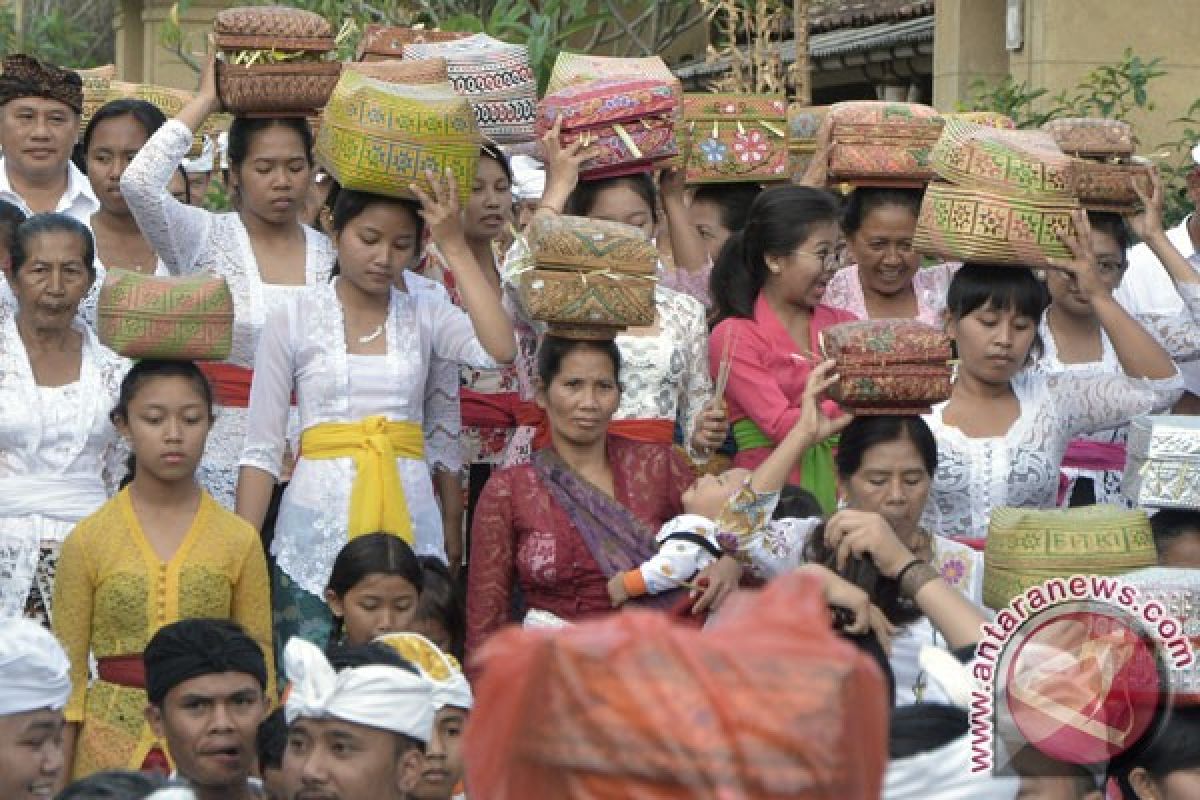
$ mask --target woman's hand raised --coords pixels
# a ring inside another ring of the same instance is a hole
[[[417,198],[421,206],[420,213],[430,231],[433,241],[442,247],[449,243],[465,242],[465,238],[457,189],[452,171],[448,168],[443,176],[439,176],[431,171],[427,171],[431,194],[427,194],[415,183],[410,184],[410,189]]]
[[[839,572],[844,570],[850,557],[863,558],[869,555],[882,576],[894,579],[915,557],[912,551],[899,540],[891,526],[881,515],[871,512],[844,510],[836,513],[825,523],[824,534],[827,545],[836,553],[836,565]]]

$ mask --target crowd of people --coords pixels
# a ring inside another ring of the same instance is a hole
[[[893,707],[883,797],[1057,797],[1173,800],[1200,796],[1200,716],[1175,708],[1162,733],[1105,766],[1027,765],[1010,778],[970,775],[965,754],[966,712],[930,648],[968,660],[989,613],[981,599],[982,551],[992,510],[1120,503],[1125,441],[1133,417],[1169,410],[1186,391],[1179,365],[1200,361],[1200,216],[1166,231],[1160,180],[1139,187],[1143,210],[1131,216],[1079,212],[1065,258],[1040,272],[974,263],[924,264],[913,243],[922,191],[857,187],[844,198],[820,186],[736,184],[689,189],[679,169],[580,181],[588,147],[545,135],[538,160],[485,145],[467,203],[441,175],[411,201],[341,189],[313,161],[313,134],[304,118],[234,117],[223,151],[210,140],[198,163],[187,158],[194,136],[221,107],[211,60],[194,97],[173,120],[145,100],[118,99],[95,111],[80,131],[83,96],[78,74],[25,56],[6,57],[0,81],[0,798],[169,797],[177,784],[200,798],[450,798],[500,796],[468,782],[473,694],[491,638],[514,624],[555,629],[636,607],[666,609],[704,625],[739,595],[798,573],[821,593],[835,627],[878,665]],[[554,336],[523,315],[512,289],[526,257],[520,231],[541,215],[624,222],[658,245],[654,323],[602,341]],[[852,416],[828,397],[835,366],[820,355],[822,332],[843,321],[908,317],[944,328],[958,351],[951,397],[924,416]],[[233,294],[233,350],[221,363],[121,358],[95,334],[99,287],[113,268],[158,276],[220,275]],[[1200,569],[1200,512],[1162,512],[1153,519],[1161,567]],[[233,211],[205,209],[208,175],[227,190]],[[1188,186],[1200,204],[1200,163]]]

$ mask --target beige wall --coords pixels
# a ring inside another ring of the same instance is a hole
[[[968,85],[978,76],[993,80],[1009,71],[1017,81],[1049,89],[1051,94],[1071,88],[1096,66],[1117,62],[1127,46],[1145,60],[1160,56],[1167,75],[1149,84],[1156,110],[1133,117],[1144,153],[1178,134],[1178,128],[1168,127],[1168,121],[1183,114],[1200,93],[1200,15],[1193,0],[1024,0],[1024,43],[1021,51],[1005,52],[1004,0],[938,0],[935,35],[934,82],[935,105],[947,110],[967,94]]]
[[[118,0],[114,23],[116,30],[116,63],[118,74],[123,80],[150,83],[194,90],[197,84],[197,74],[175,56],[159,45],[158,39],[160,26],[167,18],[174,0]],[[211,32],[213,19],[218,11],[235,3],[222,0],[192,0],[186,13],[181,15],[180,22],[187,39],[189,50],[201,53],[205,48],[206,36]]]

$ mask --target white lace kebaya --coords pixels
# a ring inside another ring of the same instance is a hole
[[[36,585],[49,612],[56,557],[41,553],[44,548],[54,553],[78,521],[95,511],[112,495],[125,471],[124,460],[126,452],[109,418],[129,362],[101,345],[90,328],[78,319],[73,323],[84,339],[78,380],[60,387],[38,387],[13,315],[0,310],[0,617],[23,615],[30,590]]]
[[[233,296],[235,313],[232,351],[226,363],[252,370],[259,336],[268,314],[306,287],[328,282],[336,256],[331,242],[322,234],[306,226],[305,285],[270,284],[263,282],[247,230],[238,213],[215,213],[179,202],[168,191],[169,180],[192,144],[192,132],[178,120],[170,120],[149,139],[121,176],[121,190],[142,231],[172,274],[212,273],[226,278]],[[231,510],[234,504],[238,461],[246,435],[246,408],[220,406],[198,474],[202,483],[216,499]]]
[[[289,397],[295,389],[302,430],[324,423],[354,422],[379,414],[392,421],[422,424],[431,358],[495,368],[496,364],[477,339],[468,316],[445,298],[429,292],[392,292],[385,332],[387,350],[385,355],[350,355],[346,349],[342,308],[335,291],[336,282],[313,287],[288,300],[269,319],[263,331],[249,408],[249,431],[240,463],[279,476],[284,451]],[[349,500],[356,467],[352,458],[306,459],[302,453],[281,503],[273,547],[279,568],[300,588],[320,598],[337,554],[348,539]],[[445,558],[441,518],[426,460],[396,458],[416,537],[415,552]]]
[[[1070,440],[1081,435],[1126,425],[1133,417],[1167,408],[1179,398],[1184,384],[1179,374],[1163,380],[1141,380],[1122,375],[1044,374],[1026,368],[1011,380],[1020,408],[1020,415],[1004,436],[972,438],[942,420],[945,403],[940,404],[924,417],[937,439],[939,459],[921,525],[931,532],[950,538],[986,538],[991,511],[997,507],[1055,508],[1059,484],[1059,468]]]
[[[1200,289],[1200,284],[1178,284],[1177,289],[1185,304],[1184,312],[1177,314],[1135,314],[1134,318],[1158,341],[1177,363],[1186,364],[1200,361]],[[1038,330],[1045,350],[1032,368],[1044,374],[1120,375],[1124,372],[1111,341],[1104,331],[1100,330],[1102,353],[1100,360],[1080,363],[1065,363],[1061,361],[1055,337],[1044,315]],[[1104,470],[1063,467],[1062,471],[1070,481],[1063,502],[1068,501],[1076,481],[1081,478],[1092,479],[1096,502],[1129,506],[1129,501],[1120,494],[1123,470]],[[1128,425],[1079,436],[1084,440],[1123,447],[1127,443]]]

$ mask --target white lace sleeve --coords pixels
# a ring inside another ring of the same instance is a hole
[[[500,366],[487,352],[478,340],[469,316],[466,312],[456,306],[447,298],[427,298],[424,304],[428,311],[433,337],[433,352],[436,357],[451,362],[480,368],[493,369]]]
[[[196,271],[196,265],[204,245],[213,215],[207,210],[182,203],[175,199],[167,189],[170,179],[192,144],[193,134],[178,120],[169,120],[146,142],[121,176],[121,191],[139,227],[169,270],[176,274]]]
[[[255,358],[255,368],[249,398],[245,441],[239,465],[256,467],[271,474],[278,480],[281,472],[286,442],[290,400],[294,386],[294,365],[291,330],[295,304],[289,301],[276,309],[268,318],[263,328]]]
[[[714,387],[708,360],[709,340],[708,331],[703,307],[693,298],[679,298],[688,301],[680,304],[682,312],[678,321],[683,335],[683,345],[686,361],[680,393],[678,419],[681,424],[686,451],[692,459],[702,462],[708,457],[693,451],[692,436],[699,416],[713,398]]]
[[[458,473],[463,467],[460,441],[461,419],[459,387],[459,368],[457,364],[436,357],[431,360],[426,386],[424,405],[424,430],[427,461],[431,469],[439,469]]]
[[[1181,396],[1183,388],[1182,378],[1178,372],[1171,378],[1159,380],[1137,379],[1122,375],[1067,372],[1046,376],[1047,387],[1051,400],[1045,407],[1055,413],[1072,436],[1092,433],[1124,426],[1134,417],[1162,410],[1171,406]]]
[[[1181,284],[1176,287],[1185,304],[1184,312],[1176,314],[1139,314],[1134,316],[1167,351],[1176,362],[1190,362],[1200,360],[1200,297],[1200,284]]]

